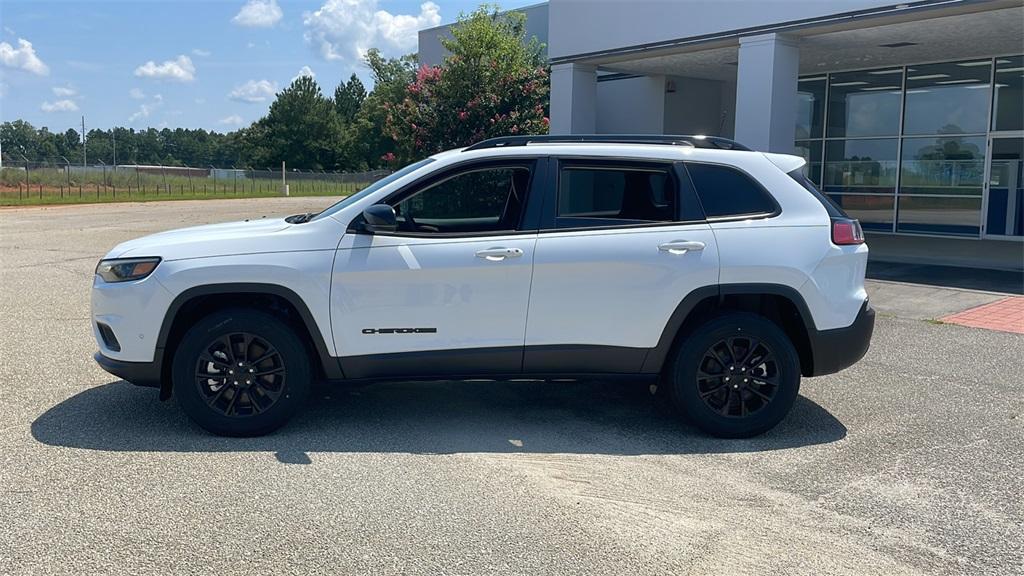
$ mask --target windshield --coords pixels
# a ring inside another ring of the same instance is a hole
[[[399,179],[432,162],[433,158],[426,158],[417,162],[410,164],[399,170],[387,176],[376,181],[365,188],[337,202],[313,217],[309,220],[318,220],[332,215],[342,209]]]

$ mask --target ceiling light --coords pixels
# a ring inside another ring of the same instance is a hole
[[[960,79],[956,80],[951,80],[939,81],[935,84],[942,85],[960,84],[969,83],[980,83],[984,82],[987,86],[987,81],[975,79]]]
[[[825,75],[820,77],[805,78],[801,78],[797,81],[801,82],[803,82],[816,81],[824,80],[826,79]]]
[[[1024,67],[1018,67],[1014,68],[997,68],[996,72],[998,73],[1011,72],[1017,72],[1024,71]]]
[[[874,75],[880,75],[891,74],[902,73],[902,69],[891,69],[889,70],[882,70],[870,71],[867,73]]]
[[[947,78],[950,76],[947,74],[929,74],[931,75],[911,76],[906,77],[909,80],[925,80],[943,78]]]
[[[984,66],[990,65],[991,61],[985,60],[983,61],[968,62],[956,63],[957,66],[967,67]]]
[[[965,86],[964,88],[967,89],[985,89],[989,88],[989,84],[980,84],[978,85]]]
[[[861,81],[850,81],[852,82],[832,83],[831,86],[834,87],[852,86],[861,85],[867,85],[869,82]]]
[[[902,88],[899,86],[883,86],[881,87],[876,87],[862,88],[861,91],[871,91],[892,90],[899,90]]]

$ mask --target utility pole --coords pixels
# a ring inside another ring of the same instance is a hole
[[[86,158],[86,137],[84,116],[83,114],[82,119],[82,136],[83,158],[83,168],[87,167]]]
[[[113,154],[113,168],[115,172],[117,168],[116,147],[116,128],[112,128],[111,131],[112,138]]]

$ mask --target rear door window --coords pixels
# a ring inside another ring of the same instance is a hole
[[[641,166],[597,165],[562,165],[559,173],[556,222],[559,229],[586,226],[608,226],[670,222],[676,220],[677,208],[677,196],[675,183],[668,168],[658,168]]]

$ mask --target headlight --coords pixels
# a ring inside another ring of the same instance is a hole
[[[145,257],[141,258],[130,258],[101,260],[98,264],[95,272],[106,282],[122,282],[142,279],[149,275],[157,266],[161,260],[159,257]]]

